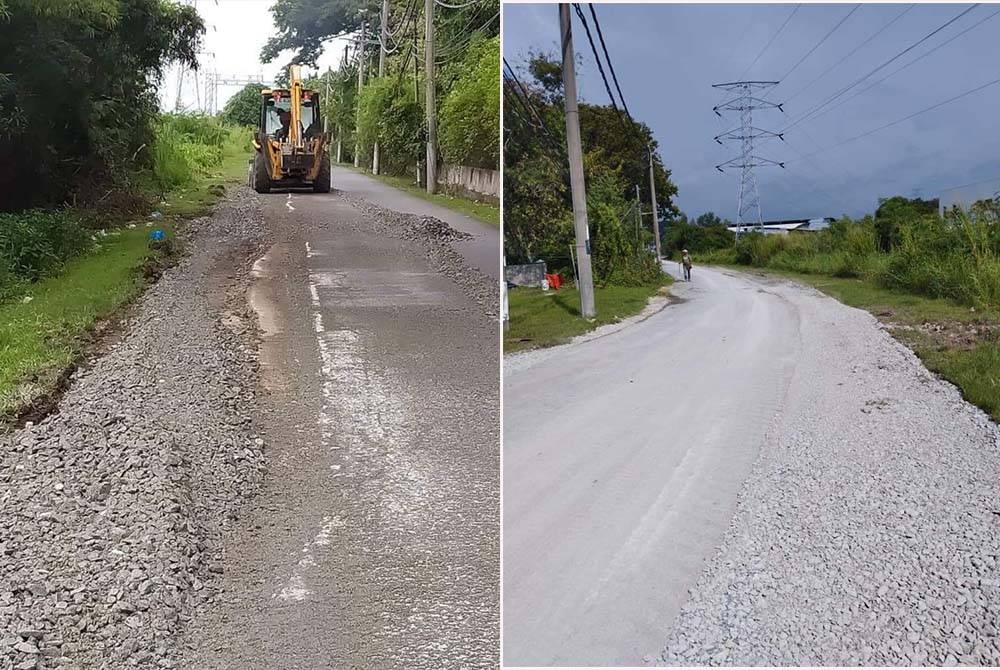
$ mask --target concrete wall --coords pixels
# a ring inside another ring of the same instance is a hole
[[[506,282],[507,281],[519,286],[524,286],[541,287],[547,270],[544,262],[540,261],[532,264],[518,265],[507,265],[504,269]]]
[[[438,182],[444,189],[452,194],[493,203],[499,203],[501,184],[499,171],[462,166],[453,166],[442,163],[438,176]]]

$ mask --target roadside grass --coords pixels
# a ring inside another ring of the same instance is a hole
[[[0,303],[0,426],[45,403],[45,399],[59,388],[61,379],[92,343],[101,323],[111,319],[138,296],[149,283],[146,270],[167,265],[176,253],[175,248],[165,254],[152,248],[149,238],[151,230],[160,229],[176,244],[175,231],[183,227],[185,220],[205,215],[224,197],[227,186],[243,183],[251,150],[232,143],[225,146],[218,164],[202,171],[193,179],[162,194],[163,201],[153,206],[164,215],[158,220],[135,221],[135,228],[124,227],[110,230],[88,251],[66,263],[58,274],[24,286],[24,293],[9,301]]]
[[[373,175],[350,164],[341,164],[341,166],[356,170],[381,181],[390,186],[407,192],[423,199],[476,219],[498,228],[500,227],[500,206],[460,197],[456,197],[445,194],[428,194],[424,188],[418,186],[408,177],[381,175]]]
[[[764,270],[727,264],[722,267],[760,276],[782,276],[816,288],[847,305],[866,310],[875,316],[895,338],[914,352],[928,369],[958,387],[965,399],[988,413],[994,421],[1000,422],[1000,313],[975,309],[952,300],[925,297],[906,292],[879,287],[869,280],[826,276],[768,269]]]
[[[87,342],[87,334],[96,322],[106,317],[138,294],[144,283],[136,268],[149,254],[147,239],[148,228],[139,227],[110,232],[95,250],[68,263],[60,275],[42,280],[28,288],[30,302],[18,301],[0,305],[0,417],[9,417],[57,387],[61,374],[72,365]]]
[[[602,325],[618,322],[641,311],[647,304],[649,298],[657,294],[670,280],[665,278],[664,286],[651,285],[635,287],[612,286],[595,289],[595,302],[597,317],[591,321],[584,319],[580,314],[580,293],[575,287],[546,292],[539,288],[519,287],[508,291],[509,324],[504,334],[504,352],[509,353],[558,345]]]

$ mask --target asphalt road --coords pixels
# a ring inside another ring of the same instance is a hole
[[[499,228],[387,185],[377,179],[345,167],[335,166],[331,169],[334,188],[359,197],[387,209],[405,213],[431,216],[446,222],[454,229],[472,235],[471,239],[453,242],[453,246],[465,259],[468,265],[499,281],[502,243]]]
[[[188,667],[245,670],[345,668],[496,668],[499,658],[499,328],[459,286],[433,268],[421,244],[386,235],[339,194],[274,194],[261,197],[273,243],[257,264],[251,300],[260,317],[262,383],[267,392],[258,417],[265,430],[267,474],[262,493],[248,505],[225,544],[220,596],[190,624]],[[389,200],[384,186],[339,169],[334,179],[338,188],[362,187]]]
[[[684,299],[641,322],[604,337],[507,359],[504,380],[504,665],[641,665],[646,654],[657,658],[666,632],[728,526],[740,486],[750,471],[790,377],[798,343],[798,314],[790,302],[746,279],[696,267],[692,284],[676,284],[672,293]]]

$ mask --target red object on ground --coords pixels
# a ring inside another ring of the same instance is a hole
[[[548,282],[550,288],[557,290],[561,287],[561,279],[560,275],[556,274],[545,274],[545,277]]]

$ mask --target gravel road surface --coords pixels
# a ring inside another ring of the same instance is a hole
[[[401,190],[390,187],[377,179],[345,167],[334,166],[332,170],[333,183],[341,193],[387,210],[437,219],[446,223],[454,230],[462,234],[461,238],[452,241],[452,246],[464,259],[467,266],[477,270],[499,281],[502,243],[500,229],[473,218]]]
[[[452,244],[467,238],[438,219],[390,212],[350,194],[255,194],[241,188],[211,217],[194,222],[187,232],[190,254],[137,302],[118,337],[77,371],[55,414],[0,438],[0,670],[130,668],[495,668],[499,658],[499,362],[498,291],[494,281],[471,269]]]
[[[36,424],[0,436],[0,669],[71,668],[176,668],[176,639],[190,611],[212,594],[205,585],[221,566],[220,538],[244,495],[256,488],[263,471],[262,441],[253,418],[257,367],[252,315],[245,301],[245,283],[264,231],[259,211],[246,194],[221,206],[214,217],[193,222],[186,230],[193,252],[155,284],[135,305],[118,341],[78,369],[56,412]]]
[[[846,307],[814,290],[775,279],[760,288],[795,306],[799,330],[796,363],[779,412],[774,416],[759,463],[745,483],[735,515],[720,547],[673,626],[664,621],[664,664],[783,665],[1000,665],[1000,433],[984,413],[963,401],[955,387],[934,377],[867,312]],[[759,283],[733,278],[742,285]]]
[[[693,283],[674,285],[678,303],[624,330],[582,343],[507,358],[505,367],[504,664],[723,664],[728,665],[998,663],[1000,460],[996,430],[983,413],[963,402],[954,388],[934,378],[870,316],[799,285],[696,267]]]
[[[267,391],[259,404],[267,449],[268,476],[259,497],[225,542],[220,596],[189,625],[187,667],[250,670],[338,668],[496,668],[499,658],[499,325],[496,320],[498,288],[493,281],[467,268],[450,243],[461,235],[435,220],[390,212],[351,196],[277,193],[261,198],[272,242],[256,266],[251,299],[263,326],[262,381]]]

